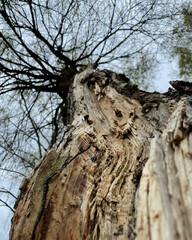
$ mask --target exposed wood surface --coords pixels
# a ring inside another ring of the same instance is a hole
[[[178,103],[177,108],[170,118],[167,126],[163,133],[156,136],[151,145],[150,150],[150,157],[143,171],[138,192],[137,217],[137,239],[154,239],[158,240],[163,239],[177,239],[188,240],[192,239],[192,134],[191,130],[192,124],[192,107],[190,99],[184,98]]]
[[[184,96],[178,103],[173,97],[157,93],[149,94],[139,90],[125,79],[116,74],[109,71],[98,71],[88,68],[76,76],[71,87],[68,101],[70,109],[68,118],[71,122],[58,149],[48,151],[45,157],[40,162],[28,179],[25,179],[21,187],[21,192],[15,214],[12,220],[12,227],[9,238],[13,240],[44,239],[72,239],[113,239],[117,240],[132,239],[142,240],[147,239],[153,240],[164,239],[192,239],[192,192],[191,185],[192,163],[192,136],[191,132],[192,116],[191,97]]]

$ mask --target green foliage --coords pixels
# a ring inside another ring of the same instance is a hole
[[[141,88],[146,90],[150,90],[148,89],[153,86],[153,80],[152,82],[155,67],[157,62],[154,57],[149,55],[145,53],[141,53],[139,57],[138,55],[138,58],[130,59],[127,63],[125,70],[126,75],[136,84]]]
[[[183,9],[183,16],[181,24],[181,26],[177,26],[175,29],[174,35],[175,34],[177,34],[176,42],[174,48],[174,52],[179,59],[178,62],[179,68],[179,72],[180,76],[184,78],[185,80],[189,80],[189,77],[192,76],[192,9],[188,7]],[[180,32],[179,30],[180,28]]]
[[[185,27],[186,27],[189,32],[191,32],[192,30],[192,10],[188,10],[184,9],[183,23]]]
[[[179,65],[180,75],[181,77],[185,77],[185,78],[190,76],[192,73],[192,50],[187,47],[177,47],[175,50],[175,51],[179,56]]]

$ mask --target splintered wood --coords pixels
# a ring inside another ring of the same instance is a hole
[[[179,239],[188,240],[192,239],[192,158],[192,134],[191,130],[192,124],[192,106],[188,98],[184,98],[178,103],[177,108],[170,118],[167,126],[163,133],[155,136],[150,148],[150,157],[143,171],[138,192],[137,215],[137,239],[154,239],[158,240],[163,239]]]
[[[132,239],[143,240],[147,239],[154,240],[162,239],[181,240],[192,240],[192,188],[191,184],[192,174],[192,110],[191,99],[187,96],[182,98],[179,103],[165,95],[159,95],[162,101],[154,105],[147,111],[142,111],[143,107],[137,97],[131,97],[130,92],[134,88],[134,96],[144,93],[131,86],[129,82],[121,81],[117,74],[106,71],[96,71],[89,68],[76,76],[70,90],[69,101],[69,115],[70,123],[63,139],[57,150],[51,150],[39,164],[29,178],[24,181],[15,214],[12,220],[12,226],[9,239],[16,240],[29,240],[39,239],[43,240],[64,239],[68,240],[79,239],[91,240],[97,239],[134,240]],[[120,88],[130,91],[126,96],[126,91],[121,92]]]

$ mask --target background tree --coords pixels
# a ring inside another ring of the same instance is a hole
[[[158,64],[158,62],[157,57],[153,54],[148,53],[150,52],[142,52],[139,54],[136,55],[138,56],[134,56],[133,55],[132,62],[130,58],[127,62],[127,63],[124,68],[124,72],[132,81],[143,89],[148,90],[154,90],[154,85],[153,81]]]
[[[128,62],[134,61],[133,57],[146,52],[156,53],[159,47],[165,43],[175,25],[175,21],[179,22],[182,11],[182,6],[174,1],[161,0],[141,1],[118,1],[84,0],[80,1],[68,0],[64,1],[56,0],[24,0],[20,1],[14,0],[0,0],[0,18],[1,22],[0,41],[0,62],[1,126],[0,152],[1,156],[1,171],[11,171],[17,175],[27,174],[35,165],[46,149],[55,146],[62,137],[67,122],[66,117],[66,109],[68,104],[66,100],[68,89],[74,75],[90,62],[96,67],[116,68]]]
[[[182,21],[182,25],[175,28],[174,33],[178,36],[173,40],[174,42],[173,47],[175,55],[178,59],[179,65],[179,73],[181,77],[188,81],[189,81],[190,78],[192,74],[191,68],[192,70],[192,43],[191,45],[192,39],[192,11],[190,7],[189,6],[185,6],[184,8],[183,6],[183,14],[181,19]],[[180,32],[179,33],[179,34],[176,33]]]

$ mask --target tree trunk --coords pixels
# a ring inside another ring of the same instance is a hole
[[[145,239],[156,240],[160,239],[179,240],[192,240],[192,134],[192,101],[187,92],[171,90],[165,94],[153,93],[148,93],[139,90],[123,76],[106,70],[96,71],[88,68],[76,76],[70,89],[68,100],[69,108],[68,120],[70,123],[67,127],[64,137],[57,150],[49,150],[30,176],[24,180],[20,188],[21,192],[16,205],[16,211],[12,220],[12,226],[10,234],[10,240],[25,240],[44,239],[49,240],[64,239],[68,240],[79,239],[90,240],[94,239],[141,240]]]

